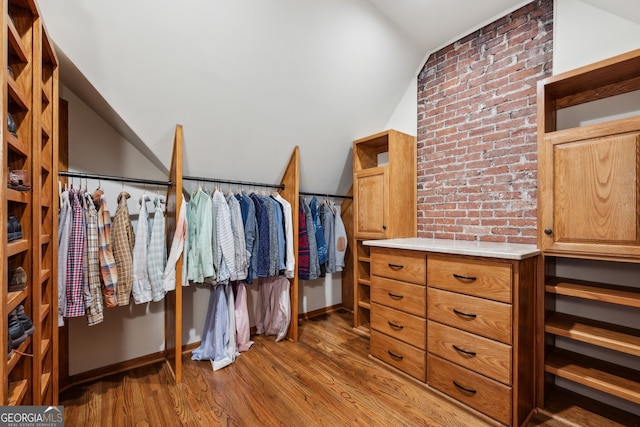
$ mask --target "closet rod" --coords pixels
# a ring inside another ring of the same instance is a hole
[[[219,183],[237,185],[244,185],[249,186],[282,189],[286,188],[284,184],[270,184],[264,183],[252,182],[233,180],[228,180],[213,178],[203,177],[187,176],[183,176],[181,179],[191,181],[198,181]]]
[[[59,171],[58,176],[82,178],[98,180],[102,180],[133,183],[142,184],[159,185],[168,187],[172,185],[172,181],[164,181],[147,179],[137,178],[133,178],[114,176],[95,174],[82,173],[78,172]]]
[[[353,199],[353,196],[341,195],[323,193],[319,193],[307,192],[300,191],[299,194],[302,195],[317,196],[321,197],[334,198]]]

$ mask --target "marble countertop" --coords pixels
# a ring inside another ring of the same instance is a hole
[[[520,260],[535,256],[541,253],[536,245],[492,242],[422,238],[404,238],[373,240],[367,240],[362,243],[368,246],[412,250],[441,253],[474,256],[479,256]]]

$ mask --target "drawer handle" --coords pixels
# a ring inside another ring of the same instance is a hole
[[[395,293],[388,292],[388,295],[393,299],[394,299],[398,300],[403,299],[403,295],[393,294]]]
[[[475,281],[477,278],[473,276],[469,276],[461,275],[453,273],[453,277],[460,280],[469,281]]]
[[[469,351],[459,348],[457,345],[453,344],[453,348],[459,352],[469,356],[473,356],[474,357],[476,356],[476,352]]]
[[[403,356],[396,354],[389,350],[388,349],[388,354],[394,358],[400,360],[404,359],[403,358]]]
[[[391,326],[393,328],[399,329],[403,329],[403,325],[397,324],[393,322],[389,321],[388,322],[389,326]]]
[[[474,319],[478,316],[475,314],[473,314],[465,313],[456,309],[453,309],[453,312],[456,314],[460,316],[466,317],[470,319]]]
[[[398,270],[402,269],[404,266],[400,264],[396,264],[388,263],[388,265],[391,269]]]
[[[463,391],[464,392],[474,395],[475,395],[477,391],[474,389],[467,388],[459,384],[454,380],[452,381],[454,385],[454,386]]]

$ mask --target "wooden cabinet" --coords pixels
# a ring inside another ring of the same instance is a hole
[[[424,253],[373,247],[371,251],[372,274],[371,281],[371,328],[370,349],[372,356],[378,358],[423,382],[426,381],[426,258]]]
[[[585,269],[592,269],[600,260],[619,264],[640,262],[640,117],[637,110],[624,112],[613,118],[607,117],[620,98],[616,96],[640,90],[640,49],[619,56],[545,79],[538,84],[539,222],[539,244],[545,259],[545,280],[538,293],[540,342],[538,358],[542,361],[538,369],[538,405],[544,408],[557,398],[550,395],[565,392],[555,385],[559,380],[568,382],[577,389],[601,392],[640,406],[640,329],[618,324],[616,312],[620,310],[636,310],[640,319],[640,287],[617,286],[613,275],[606,283],[557,276],[557,263],[581,261]],[[565,125],[560,119],[567,108],[578,113],[588,104],[590,111],[602,110],[601,117],[586,123],[579,120]],[[558,309],[559,303],[568,299],[574,309],[574,313],[565,313]],[[601,312],[607,313],[611,321],[603,322]],[[621,362],[627,356],[635,362]],[[585,270],[583,277],[588,277],[591,270]]]
[[[415,137],[393,130],[388,130],[353,142],[353,212],[355,247],[353,251],[354,263],[354,327],[359,331],[368,335],[370,331],[370,272],[371,268],[369,250],[362,242],[366,239],[379,239],[415,236],[417,231],[417,157]]]
[[[2,1],[3,63],[0,78],[2,85],[2,176],[3,180],[1,194],[3,208],[0,218],[2,225],[0,252],[4,261],[0,269],[3,278],[1,291],[0,308],[2,315],[2,343],[8,354],[8,316],[20,307],[36,328],[0,367],[3,384],[0,388],[0,401],[5,405],[56,405],[58,400],[57,375],[57,293],[55,282],[57,254],[56,218],[57,214],[57,134],[58,64],[55,53],[46,33],[36,3],[30,0],[6,1]],[[11,274],[17,268],[21,268],[27,275],[26,289],[10,292],[8,287]],[[8,188],[7,175],[14,170],[24,171],[28,185],[17,188]],[[21,238],[9,242],[7,223],[13,216],[19,221],[22,233]],[[9,130],[9,115],[15,124],[15,132]]]
[[[530,245],[513,245],[487,244],[465,243],[472,255],[466,255],[458,242],[450,241],[448,254],[441,240],[416,238],[367,241],[371,248],[371,356],[425,383],[429,387],[502,424],[510,426],[521,426],[535,408],[535,302],[539,251]],[[477,256],[484,251],[487,256]]]

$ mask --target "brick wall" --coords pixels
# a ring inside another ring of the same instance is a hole
[[[521,243],[536,243],[537,167],[536,116],[536,81],[551,74],[553,0],[537,0],[431,55],[418,77],[418,236],[424,237]]]

